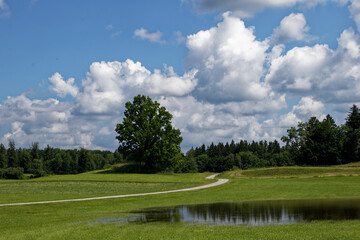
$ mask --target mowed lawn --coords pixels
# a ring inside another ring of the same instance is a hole
[[[80,202],[48,204],[44,205],[1,207],[0,212],[0,239],[359,239],[360,233],[360,221],[329,221],[287,225],[250,227],[246,226],[221,226],[193,225],[178,223],[160,223],[125,225],[99,223],[98,219],[124,216],[128,215],[128,211],[144,208],[188,204],[272,199],[355,198],[360,198],[360,176],[352,176],[348,173],[336,173],[340,176],[330,176],[322,170],[317,172],[314,177],[308,176],[304,177],[301,173],[301,169],[291,170],[285,168],[279,171],[288,171],[285,178],[282,173],[267,173],[266,177],[262,177],[264,169],[241,171],[240,170],[223,173],[221,177],[226,177],[230,179],[229,183],[212,188],[194,191],[148,196]],[[201,180],[210,173],[204,174],[187,174],[158,176],[158,174],[144,176],[150,180],[136,181],[143,175],[119,176],[104,174],[99,178],[110,183],[115,180],[107,181],[106,178],[123,178],[124,184],[126,178],[131,179],[133,183],[151,183],[160,177],[163,184],[181,184],[183,180],[184,185],[197,183],[204,184]],[[92,181],[90,173],[88,180],[86,175],[60,176],[38,179],[36,183],[47,182],[53,178],[54,183],[56,178],[68,177],[70,182],[77,180],[88,182]],[[244,177],[247,171],[258,171],[258,173],[252,172],[250,177]]]

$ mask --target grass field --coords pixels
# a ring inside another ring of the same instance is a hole
[[[226,176],[230,179],[229,183],[217,187],[190,192],[174,193],[158,195],[117,199],[100,200],[84,202],[61,203],[43,205],[0,207],[0,239],[359,239],[360,233],[360,221],[330,221],[301,224],[274,226],[253,227],[241,226],[216,226],[159,223],[149,224],[122,225],[112,224],[94,224],[95,220],[102,218],[125,216],[127,211],[150,207],[166,206],[188,204],[218,202],[274,199],[329,198],[360,198],[360,176],[339,176],[357,174],[341,173],[337,172],[337,176],[328,176],[322,170],[313,175],[319,177],[312,177],[309,172],[305,178],[303,172],[311,171],[304,168],[302,172],[297,168],[293,170],[286,168],[277,173],[267,174],[264,178],[264,169],[242,171],[240,176],[238,171],[223,173],[222,177]],[[38,195],[35,185],[45,183],[59,183],[63,184],[77,182],[99,182],[109,184],[109,189],[115,189],[111,184],[130,183],[150,184],[157,183],[172,187],[166,184],[179,184],[178,187],[200,183],[199,185],[207,183],[203,178],[209,174],[165,175],[161,174],[147,175],[133,175],[121,174],[117,175],[94,173],[69,176],[54,176],[28,181],[0,181],[0,185],[19,183],[18,192],[25,191],[28,183],[34,183],[33,195]],[[85,187],[82,194],[95,194],[90,185]],[[7,190],[1,196],[2,201],[9,201],[8,194]],[[47,190],[43,190],[40,195],[47,197]],[[289,172],[285,178],[281,171]],[[139,191],[144,189],[138,188],[130,191]],[[251,171],[251,177],[245,175]],[[57,194],[63,191],[60,187]],[[28,198],[33,194],[29,191]],[[78,193],[70,193],[74,196]],[[316,172],[315,168],[310,170]]]
[[[229,172],[223,174],[224,177],[247,178],[251,177],[262,178],[288,178],[295,177],[299,178],[304,177],[318,177],[341,176],[360,176],[360,165],[354,165],[348,165],[340,167],[281,167],[267,168],[257,169],[241,170],[237,170]]]
[[[76,175],[57,175],[28,180],[0,180],[0,204],[5,203],[26,202],[52,200],[69,199],[90,197],[142,193],[153,192],[177,189],[203,185],[212,181],[204,179],[208,174],[121,174],[103,173],[104,171],[95,171]]]

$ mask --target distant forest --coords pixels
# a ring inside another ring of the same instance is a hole
[[[348,114],[345,124],[338,126],[329,114],[322,121],[313,116],[305,123],[300,122],[297,127],[293,127],[287,130],[287,135],[281,138],[285,145],[281,147],[278,141],[269,141],[249,142],[245,140],[238,142],[212,144],[208,146],[203,145],[189,150],[178,166],[176,171],[181,172],[202,172],[206,171],[219,172],[230,170],[236,167],[242,169],[265,167],[304,165],[318,166],[343,164],[360,161],[359,153],[360,147],[360,117],[359,108],[354,104]]]
[[[175,168],[168,170],[180,173],[185,172],[220,172],[230,170],[234,168],[246,169],[264,167],[307,165],[318,166],[343,164],[360,161],[360,112],[357,106],[353,104],[343,125],[337,125],[332,117],[328,114],[322,121],[312,116],[308,122],[300,122],[297,127],[293,127],[287,130],[287,135],[282,137],[283,146],[277,141],[255,141],[249,142],[245,140],[238,142],[211,144],[207,146],[203,145],[190,149],[185,155],[177,156]],[[10,140],[7,148],[0,143],[0,178],[11,179],[24,179],[24,174],[28,174],[32,177],[39,177],[51,174],[75,174],[93,170],[107,168],[114,164],[124,162],[123,155],[119,152],[80,149],[66,150],[55,148],[48,146],[44,149],[39,149],[38,143],[33,143],[30,148],[16,148],[14,141]]]
[[[99,169],[103,169],[112,165],[123,161],[121,154],[117,152],[94,150],[87,150],[83,148],[79,150],[66,150],[50,147],[49,145],[43,150],[39,149],[38,143],[33,143],[30,148],[16,148],[14,140],[9,140],[9,147],[6,149],[4,145],[0,143],[0,178],[11,179],[20,179],[24,178],[24,174],[30,174],[30,177],[39,177],[51,174],[75,174]]]

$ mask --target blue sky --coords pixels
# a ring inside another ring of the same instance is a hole
[[[321,118],[329,112],[338,122],[342,124],[351,104],[360,104],[360,3],[355,0],[285,0],[273,1],[227,0],[223,1],[205,0],[108,1],[0,0],[0,142],[7,144],[8,139],[14,139],[17,146],[28,147],[33,142],[39,142],[42,147],[48,144],[55,147],[71,148],[84,147],[96,149],[115,149],[118,144],[115,140],[115,124],[121,121],[125,103],[138,94],[149,95],[166,107],[174,115],[173,124],[183,132],[183,150],[205,143],[245,139],[250,140],[268,140],[279,139],[290,126],[295,126],[298,121],[306,121],[311,115]]]

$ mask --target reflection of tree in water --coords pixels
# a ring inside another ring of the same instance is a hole
[[[182,215],[180,214],[180,210],[177,206],[172,208],[162,209],[163,208],[155,209],[151,209],[144,211],[132,212],[135,213],[140,213],[144,214],[138,217],[137,217],[131,221],[128,222],[131,222],[139,223],[156,222],[160,222],[158,221],[165,222],[181,222],[182,218]]]
[[[338,199],[336,200],[294,200],[272,201],[258,201],[234,203],[224,203],[206,204],[182,206],[168,208],[150,209],[137,212],[144,214],[128,222],[134,222],[141,223],[158,221],[169,222],[187,222],[217,224],[241,224],[254,225],[277,224],[285,224],[294,223],[302,221],[325,220],[333,220],[360,219],[360,199],[348,199],[346,200]]]
[[[262,202],[244,202],[240,203],[221,203],[206,205],[202,205],[201,208],[195,205],[187,207],[190,214],[194,216],[197,219],[214,223],[247,224],[255,225],[260,224],[274,222],[280,222],[284,214],[283,215],[284,208],[280,205],[275,203],[269,202],[265,204]]]

